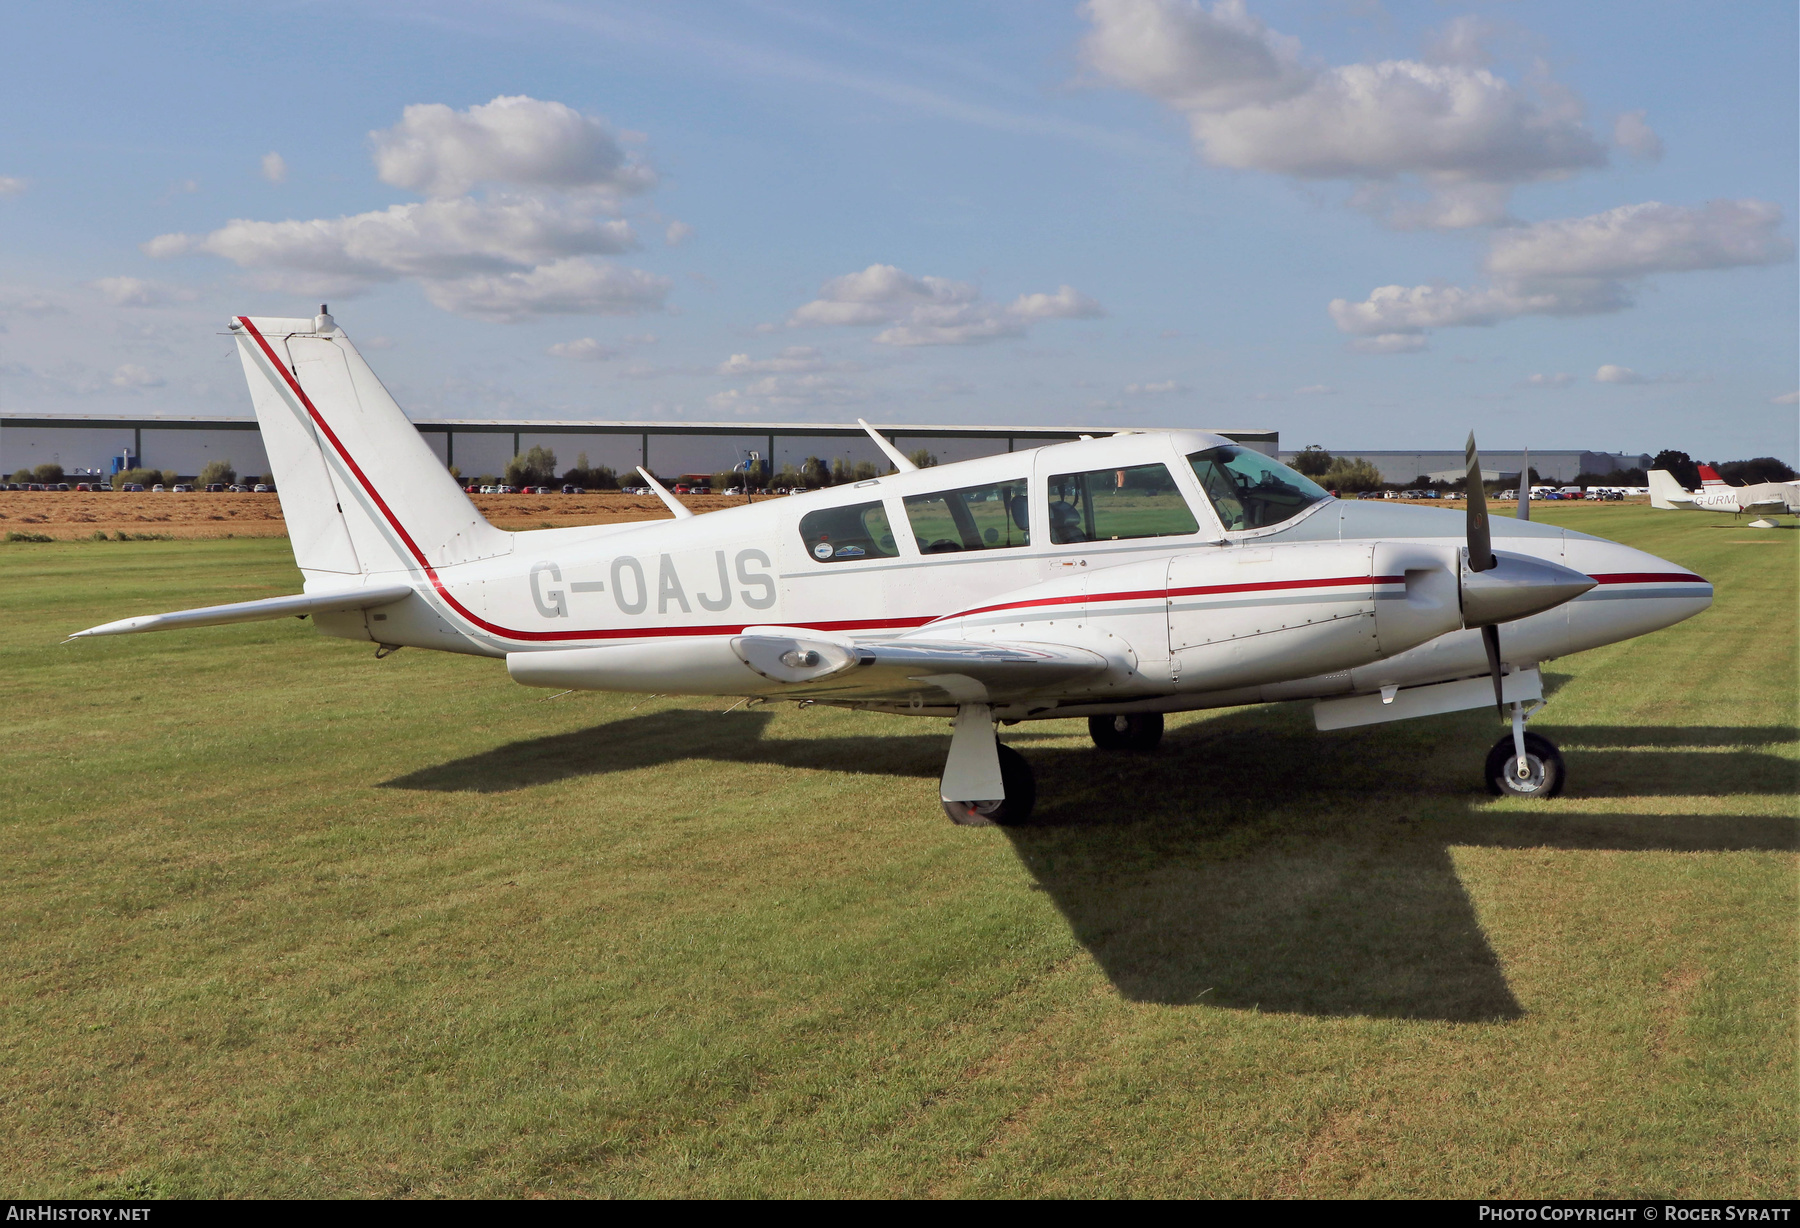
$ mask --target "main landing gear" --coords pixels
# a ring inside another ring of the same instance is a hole
[[[940,785],[940,799],[946,815],[956,824],[975,826],[1016,826],[1028,822],[1035,802],[1035,782],[1029,765],[1017,751],[998,742],[992,710],[987,704],[961,704],[952,725],[951,745]]]
[[[1089,717],[1088,724],[1091,738],[1098,749],[1152,751],[1159,743],[1164,733],[1164,718],[1162,713],[1146,713],[1122,714]]]
[[[1525,721],[1544,705],[1540,702],[1528,710],[1524,703],[1515,701],[1511,705],[1512,732],[1498,741],[1491,749],[1486,760],[1484,776],[1490,792],[1497,796],[1527,798],[1552,798],[1561,794],[1565,781],[1564,762],[1556,745],[1543,736],[1525,731]]]
[[[1035,780],[1029,764],[1019,752],[1004,744],[996,743],[1004,795],[1001,800],[959,801],[941,799],[944,812],[956,824],[974,826],[1020,826],[1029,821],[1035,802]]]

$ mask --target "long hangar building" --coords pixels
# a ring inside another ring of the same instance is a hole
[[[883,459],[856,423],[765,423],[492,419],[432,419],[414,424],[441,459],[468,477],[499,473],[510,458],[536,445],[551,449],[565,469],[585,452],[590,464],[629,474],[638,464],[659,475],[724,470],[754,450],[780,467],[797,466],[807,457],[879,462]],[[54,461],[70,473],[110,474],[124,462],[193,474],[211,460],[227,460],[242,474],[268,474],[269,467],[254,418],[234,416],[160,417],[40,415],[0,414],[0,473]],[[945,462],[1117,431],[1117,426],[1067,427],[877,425],[906,452],[924,448]],[[1409,482],[1419,476],[1461,477],[1462,451],[1340,450],[1333,454],[1366,458],[1391,482]],[[1544,481],[1571,481],[1578,473],[1649,466],[1649,455],[1570,450],[1532,450],[1530,463]],[[1284,461],[1295,454],[1280,448],[1278,431],[1253,428],[1208,428]],[[1496,481],[1518,476],[1521,453],[1483,450],[1484,471]]]

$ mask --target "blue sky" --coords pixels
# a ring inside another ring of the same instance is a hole
[[[1,20],[0,405],[13,412],[248,413],[248,399],[221,325],[229,314],[308,314],[324,299],[414,415],[1277,427],[1287,446],[1456,448],[1471,427],[1495,447],[1679,448],[1712,458],[1796,454],[1796,9],[1789,3],[1731,5],[1101,0],[1077,3],[814,6],[715,4],[13,6]]]

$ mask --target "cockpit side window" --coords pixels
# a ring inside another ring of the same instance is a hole
[[[1029,546],[1029,521],[1026,479],[1022,478],[1012,481],[904,498],[905,511],[921,553],[928,554]]]
[[[806,548],[816,562],[833,563],[876,557],[895,558],[899,552],[883,503],[875,502],[814,510],[802,517],[799,528]]]
[[[1226,531],[1254,530],[1273,526],[1290,519],[1330,495],[1306,477],[1260,453],[1233,444],[1190,454],[1188,459],[1200,483],[1213,504]]]
[[[1051,476],[1048,492],[1052,543],[1063,544],[1189,534],[1199,531],[1197,521],[1165,464],[1153,464]]]

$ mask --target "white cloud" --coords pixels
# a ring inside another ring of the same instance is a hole
[[[662,308],[671,285],[670,278],[580,258],[568,258],[522,272],[481,275],[453,280],[425,281],[424,289],[427,300],[446,311],[503,322],[518,322],[540,314],[628,315]]]
[[[63,313],[68,309],[50,296],[31,288],[0,285],[0,311],[35,317],[41,317]]]
[[[1652,202],[1624,206],[1586,217],[1542,222],[1496,233],[1485,263],[1493,284],[1477,288],[1431,285],[1378,287],[1364,301],[1333,300],[1328,309],[1341,331],[1365,338],[1416,335],[1435,328],[1490,325],[1526,315],[1573,316],[1617,312],[1632,305],[1637,284],[1649,275],[1777,263],[1791,258],[1794,245],[1778,232],[1782,211],[1767,201],[1714,201],[1695,208]]]
[[[1619,207],[1586,217],[1541,222],[1496,235],[1486,265],[1491,275],[1507,278],[1634,278],[1650,274],[1778,263],[1793,254],[1793,244],[1777,232],[1783,217],[1778,205],[1760,200],[1717,200],[1696,208],[1652,202]]]
[[[616,347],[605,345],[590,336],[574,340],[553,344],[547,348],[546,353],[552,356],[573,360],[591,362],[608,360],[618,356],[622,352]]]
[[[1486,44],[1495,31],[1488,22],[1474,15],[1464,15],[1453,19],[1440,30],[1431,32],[1426,38],[1425,59],[1430,63],[1475,68],[1486,67],[1491,60]]]
[[[373,155],[381,181],[433,197],[456,197],[484,183],[624,197],[646,191],[657,183],[653,172],[625,149],[619,137],[602,118],[584,115],[563,104],[519,96],[504,96],[460,112],[442,104],[418,104],[406,107],[399,125],[369,134]]]
[[[1339,390],[1332,386],[1323,384],[1314,384],[1294,389],[1295,395],[1334,395]]]
[[[115,386],[127,389],[137,389],[162,386],[165,382],[161,377],[154,375],[143,367],[136,364],[124,364],[117,368],[109,381]]]
[[[207,234],[160,234],[140,246],[152,258],[209,253],[253,272],[262,287],[308,294],[350,295],[378,283],[409,279],[421,282],[427,300],[445,309],[484,318],[514,321],[549,313],[615,314],[660,308],[670,289],[668,279],[587,259],[634,249],[639,245],[631,221],[614,215],[623,198],[654,186],[655,178],[605,122],[557,103],[522,97],[502,97],[459,113],[437,103],[407,107],[399,125],[370,134],[378,174],[388,183],[421,191],[430,198],[346,217],[275,221],[235,219]],[[264,172],[277,182],[286,169],[278,153],[264,158]],[[479,185],[500,185],[481,197],[459,194]]]
[[[1432,46],[1435,63],[1395,60],[1328,67],[1307,61],[1297,40],[1271,31],[1238,0],[1218,0],[1209,10],[1196,0],[1088,0],[1083,9],[1092,27],[1081,48],[1086,63],[1104,78],[1162,101],[1185,117],[1198,153],[1216,165],[1310,179],[1383,184],[1408,176],[1432,195],[1461,195],[1451,206],[1416,209],[1395,216],[1400,225],[1448,227],[1495,224],[1506,219],[1504,200],[1511,185],[1561,177],[1606,163],[1606,148],[1583,126],[1579,102],[1549,81],[1523,88],[1482,67],[1481,27],[1456,24]],[[1470,194],[1469,185],[1487,185],[1490,191]],[[1362,203],[1387,203],[1380,194]]]
[[[0,197],[12,196],[21,194],[29,187],[29,181],[21,177],[9,176],[0,176]]]
[[[1770,404],[1787,405],[1800,404],[1800,390],[1779,395],[1770,399]]]
[[[1596,382],[1618,384],[1638,384],[1650,382],[1648,378],[1629,368],[1612,364],[1604,364],[1598,368],[1594,377]]]
[[[221,256],[243,267],[269,271],[271,283],[295,290],[347,293],[373,283],[407,277],[433,279],[487,272],[523,271],[542,263],[576,255],[620,252],[635,246],[635,235],[627,221],[593,219],[535,198],[498,203],[461,198],[394,205],[387,209],[334,219],[270,222],[238,219],[205,236],[160,235],[141,248],[155,258],[200,251]]]
[[[665,244],[670,247],[678,246],[693,234],[693,227],[683,221],[674,221],[669,223],[665,230],[664,235]]]
[[[1664,151],[1662,140],[1646,122],[1646,111],[1640,109],[1622,113],[1615,121],[1613,133],[1614,143],[1635,157],[1648,161],[1660,160]]]
[[[1563,388],[1575,383],[1576,377],[1570,373],[1560,372],[1555,374],[1535,373],[1529,376],[1524,382],[1527,386],[1543,388]]]
[[[1125,386],[1126,394],[1132,396],[1152,396],[1173,394],[1188,391],[1186,387],[1174,380],[1129,384]]]
[[[795,346],[785,348],[777,358],[753,359],[747,354],[734,354],[719,366],[718,373],[727,376],[742,376],[766,374],[803,373],[823,370],[826,364],[819,350],[813,347]]]
[[[1024,336],[1030,324],[1042,319],[1089,318],[1104,314],[1098,303],[1066,284],[1053,293],[1024,294],[1005,307],[984,298],[973,284],[930,276],[913,276],[892,265],[874,264],[863,270],[831,279],[822,286],[819,298],[796,309],[788,320],[789,326],[886,326],[873,340],[892,346],[963,345]]]
[[[1418,334],[1430,329],[1460,326],[1485,326],[1526,314],[1581,314],[1620,309],[1629,301],[1608,301],[1600,288],[1585,284],[1533,292],[1515,287],[1470,289],[1454,286],[1386,286],[1377,288],[1364,301],[1333,300],[1328,309],[1341,331],[1371,337]],[[1396,346],[1381,352],[1399,352],[1403,347]]]
[[[262,176],[269,182],[275,184],[285,183],[288,177],[288,168],[284,158],[277,152],[271,151],[263,156],[260,164]]]
[[[776,411],[806,410],[820,406],[842,406],[858,403],[864,399],[862,392],[846,384],[836,376],[816,373],[796,375],[770,374],[739,388],[728,389],[710,397],[707,402],[712,408],[734,415],[750,416]]]
[[[121,307],[145,307],[192,300],[197,297],[195,292],[187,289],[125,276],[98,279],[92,284],[111,305]]]
[[[1360,353],[1383,354],[1416,353],[1427,349],[1429,344],[1423,335],[1406,333],[1379,333],[1374,335],[1356,338],[1348,343],[1350,349]]]

